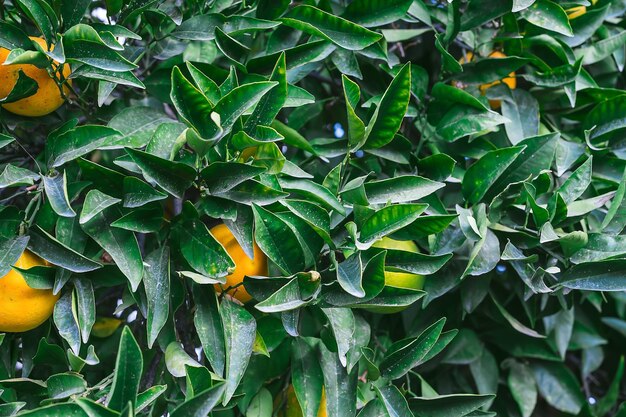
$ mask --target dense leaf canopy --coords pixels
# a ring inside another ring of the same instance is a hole
[[[54,303],[52,317],[28,332],[0,327],[0,403],[0,415],[63,417],[167,416],[229,417],[314,416],[349,417],[576,416],[626,416],[623,356],[626,333],[626,103],[623,69],[626,64],[625,0],[171,0],[11,0],[0,4],[0,105],[0,276],[13,273]],[[15,265],[27,250],[46,261],[28,268]],[[0,304],[13,296],[0,277]],[[63,105],[38,113],[54,99]],[[41,80],[52,81],[58,89],[46,90]]]

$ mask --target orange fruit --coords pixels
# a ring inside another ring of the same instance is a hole
[[[92,328],[91,335],[100,338],[105,338],[110,336],[115,333],[115,332],[123,322],[117,318],[103,317],[98,317],[95,322]]]
[[[0,98],[7,97],[17,82],[20,69],[29,77],[38,83],[38,89],[35,94],[11,103],[3,104],[2,107],[15,114],[32,117],[41,116],[48,114],[56,110],[64,103],[64,99],[55,80],[50,76],[45,68],[39,68],[34,65],[28,64],[13,64],[9,65],[0,65]],[[9,55],[10,51],[0,47],[0,64],[4,63]],[[39,44],[42,48],[46,49],[47,47],[45,40],[41,38],[31,37],[30,39]],[[62,66],[62,75],[66,80],[70,73],[70,68],[67,64]],[[59,65],[56,63],[52,65],[55,71],[59,72]],[[69,94],[69,88],[65,85],[64,90],[66,95]]]
[[[577,18],[587,13],[587,7],[585,6],[575,6],[564,11],[568,14],[567,15],[569,20],[572,20]],[[591,0],[592,5],[596,4],[598,0]]]
[[[33,289],[29,287],[21,273],[13,269],[0,279],[0,332],[24,332],[36,328],[48,319],[53,312],[54,306],[59,297],[58,295],[53,295],[52,290]],[[24,269],[28,269],[32,267],[46,265],[45,261],[28,251],[24,251],[14,266]]]
[[[495,85],[497,85],[503,82],[511,89],[516,89],[516,83],[515,72],[511,72],[508,77],[501,80],[494,81],[489,83],[480,85],[479,89],[482,95],[486,95],[486,90]],[[459,63],[463,64],[472,60],[475,55],[471,52],[467,52],[466,56],[460,59]],[[491,58],[504,58],[507,56],[499,51],[494,51],[488,56]],[[490,107],[493,109],[498,109],[501,104],[501,100],[489,100]],[[458,83],[456,83],[458,87]]]
[[[254,242],[253,246],[254,258],[250,259],[246,254],[226,225],[222,223],[212,228],[210,232],[225,249],[233,260],[235,264],[235,271],[226,277],[227,281],[225,285],[215,285],[216,291],[220,292],[223,289],[240,285],[228,291],[227,293],[245,304],[253,298],[250,295],[241,284],[245,276],[263,276],[268,274],[268,270],[267,257]]]
[[[303,413],[300,405],[295,394],[295,390],[293,385],[289,385],[287,392],[287,397],[284,405],[282,410],[278,413],[278,417],[303,417]],[[321,402],[318,410],[317,417],[327,417],[326,397],[324,388],[322,389]],[[275,407],[277,406],[278,401],[275,401]]]
[[[385,270],[385,285],[391,287],[408,289],[413,290],[422,290],[425,283],[425,278],[423,275],[404,272],[400,272]],[[371,245],[374,247],[383,249],[400,250],[415,253],[419,253],[419,247],[412,241],[401,241],[392,239],[388,237],[385,237]],[[366,310],[368,311],[381,314],[390,314],[400,312],[407,307],[373,307]]]
[[[572,20],[585,14],[587,10],[586,6],[576,6],[565,10],[567,14],[569,20]]]
[[[423,289],[425,277],[421,275],[403,272],[386,271],[385,272],[385,285],[400,288],[419,290]],[[400,250],[415,253],[419,253],[419,249],[413,241],[399,241],[386,237],[374,243],[373,247],[385,249]]]

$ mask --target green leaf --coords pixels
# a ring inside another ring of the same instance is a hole
[[[91,331],[96,319],[96,306],[94,290],[90,280],[78,278],[74,280],[74,284],[76,300],[76,311],[83,344],[88,342]]]
[[[349,20],[366,27],[371,27],[382,26],[402,19],[407,13],[412,3],[410,0],[395,0],[391,1],[377,0],[357,0],[350,3],[344,12],[343,17]]]
[[[370,149],[375,148],[379,148],[391,142],[400,127],[405,116],[410,98],[411,74],[410,64],[406,64],[398,72],[385,92],[383,96],[367,126],[365,133],[365,147]]]
[[[171,88],[170,97],[176,109],[180,116],[187,125],[195,129],[204,140],[215,140],[222,134],[222,130],[217,119],[212,117],[213,107],[205,95],[187,80],[178,67],[174,67],[171,77]]]
[[[87,387],[87,383],[81,376],[70,373],[59,374],[51,375],[46,381],[49,397],[55,399],[61,399],[70,397],[71,395],[83,393]]]
[[[389,417],[397,417],[408,416],[412,414],[406,399],[399,390],[398,388],[392,385],[381,387],[375,387],[378,397],[380,398]]]
[[[22,31],[19,27],[11,23],[7,22],[0,22],[0,32],[2,35],[0,38],[0,46],[8,50],[18,49],[16,48],[28,49],[32,47],[32,43],[27,34]]]
[[[469,168],[466,172],[463,179],[462,186],[463,193],[469,202],[473,204],[478,203],[486,195],[490,188],[507,169],[520,155],[525,148],[524,146],[505,148],[492,151],[487,153]]]
[[[73,272],[82,273],[92,271],[102,267],[102,265],[82,255],[59,241],[38,226],[29,230],[30,239],[28,244],[31,251],[51,263]]]
[[[232,397],[244,374],[251,356],[256,335],[256,322],[253,316],[242,307],[227,299],[223,299],[220,308],[220,312],[224,328],[226,354],[225,373],[225,387],[223,401],[223,405],[229,402]]]
[[[418,337],[398,342],[390,347],[380,365],[381,374],[385,377],[394,380],[402,377],[421,362],[428,353],[434,346],[441,333],[446,319],[442,318],[422,332]]]
[[[251,134],[257,132],[259,126],[269,126],[277,115],[286,102],[288,89],[285,53],[281,53],[271,74],[269,80],[279,83],[259,100],[252,113],[246,121],[244,128],[245,131]]]
[[[356,323],[354,314],[350,308],[324,308],[323,311],[327,318],[334,337],[338,352],[337,352],[340,363],[345,367],[347,364],[347,355],[349,351],[354,344],[355,340]]]
[[[346,292],[356,297],[365,297],[365,291],[362,284],[362,270],[363,268],[360,254],[357,253],[352,255],[344,261],[337,264],[337,281]]]
[[[557,190],[566,204],[570,204],[579,198],[585,191],[591,183],[592,167],[592,155],[569,176]]]
[[[489,197],[494,196],[504,190],[510,184],[525,180],[530,177],[533,179],[545,170],[549,170],[553,162],[558,141],[558,134],[548,134],[525,139],[517,144],[520,147],[524,147],[521,153],[496,180],[487,193]]]
[[[194,323],[205,354],[215,373],[220,376],[224,376],[225,362],[225,342],[224,329],[220,313],[220,308],[217,302],[216,294],[205,286],[194,284],[193,288],[194,298],[196,305],[196,309],[194,319]]]
[[[443,183],[433,181],[419,176],[411,175],[403,175],[387,179],[375,181],[371,181],[364,184],[364,191],[370,204],[404,203],[418,200],[431,194],[440,188],[445,187]],[[344,189],[342,193],[343,198],[351,202],[351,200]]]
[[[321,367],[316,352],[307,339],[300,338],[296,338],[292,340],[291,359],[291,376],[295,394],[303,413],[303,417],[317,417],[321,399],[324,381]]]
[[[492,111],[481,111],[471,107],[458,105],[454,105],[443,117],[439,122],[436,127],[437,134],[441,136],[444,141],[452,142],[469,135],[479,134],[493,129],[497,126],[507,123],[509,120],[497,113]]]
[[[80,224],[86,223],[99,213],[109,207],[121,201],[122,200],[109,196],[95,189],[89,191],[86,196],[80,216]]]
[[[122,206],[126,208],[138,208],[151,202],[163,200],[167,198],[167,194],[161,192],[155,189],[148,184],[135,177],[129,176],[124,178],[124,182],[123,186],[124,194]]]
[[[284,272],[289,275],[302,271],[305,267],[304,262],[304,253],[296,236],[287,223],[273,213],[257,205],[253,205],[253,209],[255,224],[255,240],[263,252]]]
[[[325,187],[313,181],[305,179],[295,179],[282,177],[278,180],[283,189],[292,193],[301,194],[313,200],[329,209],[334,210],[342,214],[346,212],[341,204],[333,194]]]
[[[242,116],[247,110],[259,102],[263,96],[279,84],[277,81],[264,81],[260,82],[255,82],[243,85],[235,88],[227,94],[223,96],[212,111],[219,115],[220,124],[225,132],[229,132],[232,128],[238,118]]]
[[[271,392],[265,388],[262,388],[252,399],[248,408],[246,411],[246,415],[250,417],[271,417],[273,410],[273,400]]]
[[[286,15],[279,19],[283,24],[330,41],[343,48],[351,50],[361,50],[371,45],[381,39],[382,35],[367,29],[342,18],[328,13],[312,6],[306,5],[300,5],[290,10]]]
[[[494,395],[455,394],[450,395],[443,395],[431,398],[413,398],[409,399],[409,406],[412,412],[416,415],[427,417],[437,417],[441,416],[452,417],[459,417],[469,415],[474,411],[477,410],[485,404],[493,400]]]
[[[362,143],[365,138],[365,124],[358,116],[355,111],[360,99],[360,91],[359,86],[344,75],[342,75],[342,82],[344,94],[344,98],[346,102],[346,106],[348,127],[348,139],[352,149],[356,149],[363,144]]]
[[[65,132],[60,135],[51,137],[49,142],[50,152],[49,165],[53,167],[58,167],[70,161],[74,160],[95,150],[102,146],[113,137],[121,134],[116,130],[105,126],[87,125],[83,125]]]
[[[145,261],[145,271],[143,280],[145,288],[147,301],[147,319],[148,345],[151,349],[161,330],[165,326],[169,313],[169,302],[165,301],[170,299],[170,265],[169,248],[165,245],[146,256]]]
[[[218,403],[224,394],[228,384],[222,383],[218,383],[212,387],[185,401],[171,412],[171,417],[204,417],[208,415]]]
[[[537,399],[537,389],[532,371],[526,364],[515,362],[511,362],[507,382],[512,395],[519,407],[523,417],[530,417],[536,405]]]
[[[174,126],[179,125],[162,112],[152,107],[138,106],[131,106],[125,108],[114,116],[108,123],[108,127],[117,130],[122,135],[109,137],[105,144],[106,147],[115,149],[124,147],[141,148],[147,145],[153,137],[160,126],[167,123]]]
[[[204,180],[208,189],[211,194],[219,194],[229,190],[249,179],[252,179],[265,171],[265,169],[251,165],[233,162],[214,162],[202,170],[200,175]]]
[[[227,34],[221,29],[218,26],[215,30],[215,40],[217,45],[220,50],[235,66],[241,70],[245,70],[244,62],[245,62],[250,53],[250,49],[232,37]]]
[[[115,51],[101,43],[88,39],[77,38],[70,40],[65,39],[63,45],[66,58],[69,62],[85,64],[108,71],[119,72],[129,71],[137,68],[137,65],[131,62]]]
[[[531,365],[540,395],[544,398],[547,403],[558,410],[572,414],[578,414],[585,402],[584,396],[580,388],[578,381],[572,372],[562,364],[558,363],[542,362],[533,362]]]
[[[201,367],[201,365],[186,352],[181,344],[177,341],[172,341],[167,346],[165,353],[165,362],[167,369],[171,375],[178,378],[186,376],[186,369],[197,367]]]
[[[108,408],[103,405],[92,400],[87,398],[79,398],[75,401],[81,409],[85,412],[87,416],[92,417],[118,417],[119,413]]]
[[[67,190],[67,178],[65,170],[63,174],[57,173],[52,176],[44,176],[43,181],[46,194],[53,209],[59,216],[68,217],[73,217],[77,215],[71,207]]]
[[[290,281],[264,300],[258,303],[255,308],[265,313],[269,313],[282,312],[294,310],[311,303],[319,293],[321,283],[319,275],[312,272],[306,273],[302,272],[295,275]]]
[[[68,28],[80,22],[84,16],[91,2],[90,0],[72,1],[66,0],[61,2],[61,15],[63,19],[63,23],[66,28]]]
[[[24,236],[6,237],[2,236],[0,239],[0,276],[4,276],[11,271],[12,266],[14,266],[26,248],[29,241],[29,236]]]
[[[398,230],[410,224],[420,216],[426,209],[429,206],[425,204],[395,204],[383,208],[377,211],[365,221],[361,228],[360,235],[360,241],[365,244],[373,242]]]
[[[626,107],[626,96],[618,96],[614,98],[600,102],[587,114],[584,120],[583,127],[586,131],[591,129],[589,139],[596,143],[600,143],[605,140],[609,140],[609,143],[615,142],[620,143],[622,139],[621,135],[626,127],[626,119],[623,112]]]
[[[52,43],[58,30],[58,22],[55,14],[52,8],[47,2],[39,0],[17,0],[16,3],[28,17],[37,27],[42,34],[48,44]]]
[[[80,351],[81,339],[80,331],[76,315],[74,296],[72,292],[66,292],[55,304],[53,312],[53,319],[56,327],[61,336],[69,345],[72,352],[77,355]]]
[[[463,65],[463,72],[460,74],[455,74],[455,78],[468,84],[480,84],[503,79],[507,77],[529,61],[524,58],[512,56],[498,58],[482,58],[478,60],[472,61]]]
[[[531,23],[542,28],[570,37],[574,35],[566,13],[560,6],[553,2],[548,0],[537,0],[532,5],[521,12],[522,17]]]
[[[559,281],[559,284],[567,288],[592,291],[622,291],[626,289],[626,281],[624,273],[626,270],[626,261],[620,260],[607,260],[609,261],[598,262],[582,263],[574,266],[564,272]]]
[[[328,415],[333,416],[339,416],[354,417],[356,414],[356,410],[358,374],[356,367],[349,373],[341,363],[336,353],[329,351],[322,343],[319,346],[320,354],[320,361],[324,378],[324,385],[326,397],[326,410]]]
[[[626,31],[622,31],[617,34],[606,39],[601,40],[588,47],[581,48],[576,50],[575,53],[577,59],[582,59],[582,65],[590,65],[607,58],[619,48],[622,48],[626,42]]]
[[[128,280],[134,292],[141,281],[144,270],[142,259],[136,236],[131,232],[119,228],[111,227],[111,223],[119,217],[119,212],[114,206],[95,215],[87,222],[82,225],[83,230],[103,248],[111,257],[120,270]]]
[[[84,411],[78,405],[71,403],[62,403],[58,404],[50,405],[27,411],[20,413],[20,417],[22,416],[31,417],[85,417],[86,415]]]
[[[171,161],[134,149],[126,148],[126,151],[141,170],[145,177],[153,180],[166,191],[178,198],[182,198],[186,190],[190,188],[196,176],[196,171],[191,167],[183,163]]]
[[[174,237],[179,243],[181,253],[190,266],[203,275],[210,278],[221,280],[234,270],[235,264],[230,256],[218,241],[214,238],[205,224],[198,219],[189,219],[178,225],[174,229]]]
[[[143,356],[140,347],[132,333],[128,327],[124,327],[119,344],[118,352],[115,364],[115,371],[109,396],[107,402],[107,406],[112,409],[120,412],[128,403],[135,404],[141,378],[143,366]]]
[[[27,186],[32,185],[41,178],[40,175],[27,169],[18,167],[7,163],[0,177],[0,189],[9,187],[20,186]]]

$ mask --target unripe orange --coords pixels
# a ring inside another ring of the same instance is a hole
[[[287,392],[287,396],[286,401],[282,410],[278,412],[277,417],[303,417],[302,409],[296,397],[295,390],[293,385],[289,385]],[[317,417],[327,417],[327,411],[325,390],[322,388],[322,392],[319,409],[318,410]],[[279,401],[275,401],[275,408],[277,405]]]

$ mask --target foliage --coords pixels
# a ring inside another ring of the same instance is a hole
[[[228,416],[269,417],[286,405],[291,384],[305,417],[316,416],[323,391],[328,416],[471,416],[626,415],[623,356],[626,333],[626,181],[625,4],[624,0],[309,0],[295,4],[280,0],[105,0],[13,0],[0,5],[0,47],[12,50],[5,64],[29,64],[48,69],[67,103],[47,116],[31,118],[0,110],[0,271],[5,275],[26,247],[47,261],[47,265],[20,270],[30,286],[60,294],[51,319],[34,330],[0,336],[0,415],[49,416]],[[208,231],[224,221],[249,255],[255,241],[270,261],[268,277],[248,276],[242,284],[254,300],[244,305],[227,295],[223,284],[236,263]],[[424,290],[385,286],[385,270],[425,275]],[[6,105],[37,93],[36,83],[20,70],[14,89],[0,102]],[[376,247],[382,237],[415,241],[421,252]],[[53,69],[60,65],[71,67],[69,80]],[[43,37],[52,48],[43,48],[27,36]]]

